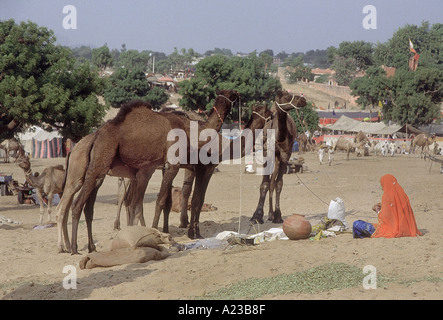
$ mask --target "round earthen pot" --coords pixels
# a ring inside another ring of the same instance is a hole
[[[283,229],[284,233],[288,236],[288,238],[292,240],[305,239],[309,237],[311,232],[311,225],[309,221],[305,219],[304,215],[295,214],[285,219],[283,225]]]

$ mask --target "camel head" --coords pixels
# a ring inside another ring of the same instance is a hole
[[[272,118],[272,111],[268,110],[266,106],[258,105],[253,105],[252,108],[252,113],[249,121],[247,125],[248,129],[254,123],[256,128],[263,128],[267,122],[271,120]]]
[[[306,100],[305,98],[298,95],[292,94],[286,91],[278,90],[276,94],[276,98],[275,101],[278,108],[286,112],[290,111],[292,109],[298,109],[306,106]]]
[[[240,98],[240,94],[235,90],[222,90],[216,89],[216,93],[218,97],[219,96],[226,98],[230,103],[231,101],[231,107],[233,106],[235,102],[239,102]]]
[[[30,171],[31,166],[30,162],[29,157],[28,157],[24,155],[20,155],[16,160],[17,165],[21,168],[26,172]]]

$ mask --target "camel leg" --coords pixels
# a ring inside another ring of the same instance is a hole
[[[145,192],[149,181],[155,171],[155,167],[147,171],[145,170],[139,170],[136,174],[136,179],[130,181],[130,185],[128,189],[129,194],[128,194],[130,198],[128,199],[129,203],[127,207],[129,212],[129,221],[128,225],[132,226],[137,224],[140,219],[140,221],[142,226],[145,226],[143,212],[143,201]]]
[[[280,208],[280,197],[283,186],[283,178],[287,165],[286,163],[280,162],[277,178],[276,176],[276,199],[275,210],[273,213],[272,222],[275,223],[283,223],[282,214]]]
[[[253,215],[250,220],[250,222],[263,224],[264,223],[263,219],[264,213],[263,207],[264,209],[264,203],[266,196],[267,193],[270,187],[270,175],[264,175],[260,186],[260,195],[258,204],[256,209]]]
[[[48,195],[48,201],[47,205],[48,207],[47,209],[48,221],[51,221],[52,206],[53,196],[53,192],[49,192]]]
[[[191,196],[193,181],[194,183],[195,174],[194,170],[189,169],[185,169],[185,175],[183,184],[182,189],[182,200],[181,205],[180,224],[179,228],[187,228],[189,223],[187,211],[188,211],[188,205],[190,194]]]
[[[142,194],[140,194],[140,204],[133,202],[138,187],[137,183],[137,179],[131,179],[129,182],[128,187],[125,188],[125,195],[123,201],[125,205],[126,216],[127,222],[127,226],[136,225],[140,221],[141,226],[146,226],[143,213],[143,199],[147,186],[149,180],[153,173],[149,173],[144,183],[144,190]],[[141,182],[139,180],[139,185]]]
[[[169,233],[169,216],[172,205],[172,183],[177,174],[179,170],[179,166],[178,165],[176,166],[172,166],[167,170],[170,172],[165,172],[165,176],[170,182],[169,186],[167,186],[167,197],[165,202],[163,205],[164,223],[163,228],[163,232],[168,233]]]
[[[169,211],[165,212],[168,206],[170,211],[172,198],[171,191],[173,181],[177,174],[179,170],[179,165],[167,165],[165,169],[163,169],[162,174],[162,181],[159,193],[158,194],[156,204],[155,213],[153,223],[151,227],[158,228],[159,219],[162,211],[164,211],[164,219],[163,232],[168,234],[169,230],[168,221],[169,215]]]
[[[94,203],[95,203],[98,191],[104,180],[104,178],[97,181],[96,180],[96,185],[87,200],[84,209],[85,218],[87,227],[88,239],[88,252],[95,252],[96,250],[92,235],[92,225],[94,210]]]
[[[199,218],[202,206],[204,202],[206,190],[213,173],[216,166],[212,165],[200,165],[196,168],[195,175],[195,184],[194,191],[191,203],[191,215],[190,222],[188,230],[188,237],[192,239],[201,238],[203,237],[200,235],[199,226]]]
[[[268,221],[272,221],[273,219],[274,212],[273,199],[273,194],[276,187],[276,181],[279,170],[281,163],[276,157],[275,162],[275,167],[270,179],[269,192],[269,206],[268,217]]]
[[[120,216],[121,210],[126,194],[126,184],[124,178],[119,177],[121,178],[118,178],[118,196],[117,213],[116,217],[114,221],[114,230],[120,230]]]
[[[40,213],[39,224],[41,225],[43,223],[44,207],[44,202],[42,193],[39,189],[35,189],[36,191],[37,196],[39,200],[40,208]]]
[[[69,214],[69,209],[71,206],[75,193],[80,189],[81,185],[79,185],[73,188],[67,186],[64,191],[63,195],[56,209],[57,213],[56,216],[58,231],[58,249],[59,253],[66,252],[70,252],[71,247],[68,232],[67,225]],[[63,246],[62,237],[64,238],[65,249]]]

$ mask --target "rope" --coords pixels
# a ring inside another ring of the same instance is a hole
[[[295,174],[299,180],[303,185],[304,186],[318,199],[326,205],[329,206],[329,203],[326,202],[318,196],[303,182],[298,175],[298,174],[295,173]]]
[[[242,173],[243,175],[242,169],[242,165],[239,166],[240,170],[239,175],[240,188],[239,189],[239,199],[240,203],[239,208],[238,229],[238,234],[240,234],[241,225],[242,205]],[[239,100],[238,111],[238,118],[239,128],[239,132],[241,132],[241,108],[241,104]],[[239,138],[240,148],[241,150],[241,135]],[[241,158],[240,160],[240,164],[241,164]]]

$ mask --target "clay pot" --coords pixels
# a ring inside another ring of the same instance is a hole
[[[292,240],[305,239],[309,237],[311,232],[311,224],[303,215],[295,214],[285,219],[283,225],[283,229],[284,233],[288,236],[288,238]]]

